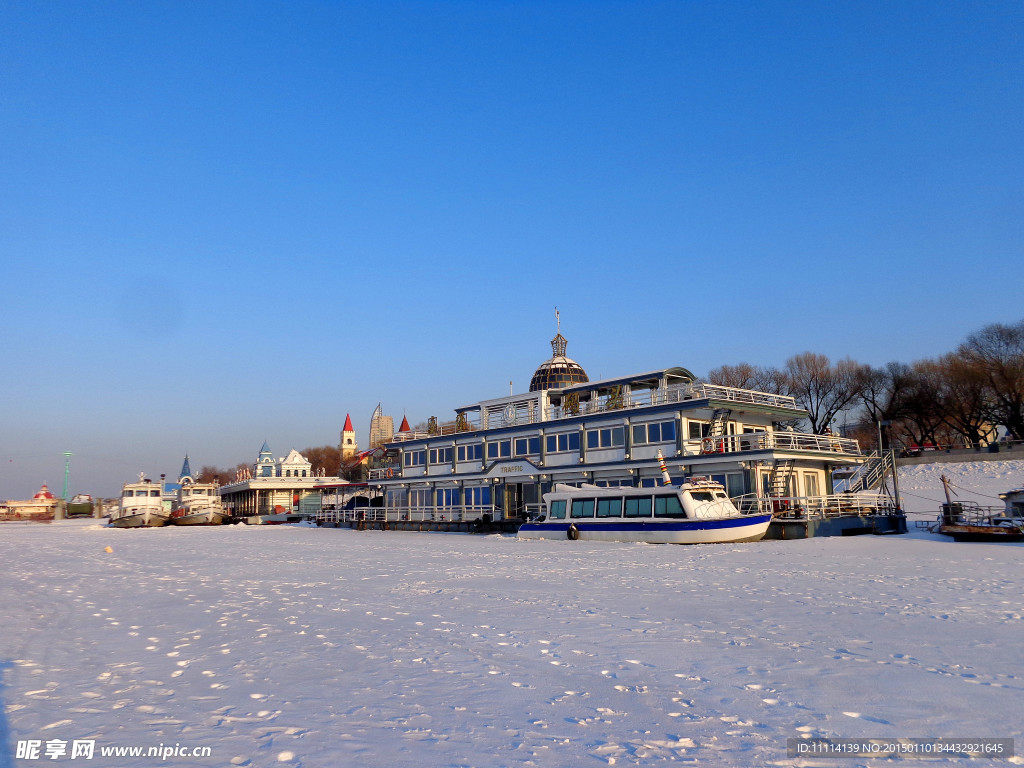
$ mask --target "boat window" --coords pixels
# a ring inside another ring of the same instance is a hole
[[[159,497],[161,492],[157,490],[153,490],[148,494],[152,497]]]
[[[612,498],[610,499],[597,499],[597,517],[621,517],[622,500],[619,498]]]
[[[804,476],[805,496],[818,496],[818,479],[816,474],[812,473],[806,473]]]
[[[654,500],[654,513],[655,517],[685,517],[678,496],[674,494],[670,496],[656,496]]]
[[[566,501],[564,500],[556,500],[551,502],[549,506],[550,510],[550,518],[555,519],[565,519]]]
[[[571,513],[571,517],[576,518],[588,518],[594,516],[594,499],[581,499],[572,501]]]
[[[711,492],[705,491],[691,491],[690,495],[693,500],[700,502],[709,502],[713,501],[713,496]]]
[[[720,500],[728,498],[726,494],[722,492],[716,492],[715,494],[715,498]]]
[[[553,435],[546,435],[546,451],[549,453],[578,451],[580,446],[580,437],[579,432],[572,432]]]
[[[457,447],[457,461],[469,461],[482,459],[482,444],[476,443],[477,444],[465,445],[461,445]]]
[[[528,438],[517,438],[514,442],[514,456],[522,456],[539,454],[540,450],[540,437],[530,437]]]
[[[591,430],[586,432],[587,447],[591,449],[619,447],[624,446],[625,431],[625,427],[615,427],[596,430]]]
[[[652,501],[650,497],[641,497],[637,498],[625,498],[625,517],[650,517],[652,510]]]
[[[431,465],[444,464],[449,464],[452,460],[452,450],[451,446],[446,448],[433,448],[429,450],[429,462]]]
[[[507,458],[511,456],[511,440],[502,440],[504,441],[489,442],[487,445],[487,456],[489,459],[500,458]]]
[[[633,425],[632,430],[632,440],[633,444],[640,445],[652,443],[667,442],[674,441],[676,436],[675,421],[668,421],[666,422],[648,423]]]
[[[128,497],[132,497],[134,493],[132,490],[126,490],[123,495],[127,498]]]

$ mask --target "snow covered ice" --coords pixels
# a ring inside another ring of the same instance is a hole
[[[695,764],[710,766],[889,765],[887,760],[787,759],[786,738],[806,736],[892,738],[949,737],[1015,738],[1024,753],[1023,547],[1015,544],[959,543],[927,533],[695,546],[523,541],[511,537],[267,527],[109,529],[87,520],[51,524],[6,524],[0,528],[4,580],[0,589],[0,735],[0,767],[36,764],[12,757],[19,739],[95,739],[98,747],[120,745],[211,747],[211,758],[98,758],[91,765],[150,766],[528,766]],[[992,462],[958,475],[954,464],[938,468],[984,496],[1024,484],[1024,462]],[[904,487],[920,497],[940,498],[925,466],[903,469]]]

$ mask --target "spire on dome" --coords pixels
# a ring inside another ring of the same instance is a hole
[[[403,419],[398,432],[410,432],[411,428],[405,415],[403,415]]]
[[[187,477],[192,478],[192,473],[190,467],[189,460],[189,456],[186,454],[182,468],[178,478],[180,482],[183,478]]]
[[[565,357],[567,346],[567,340],[559,332],[551,341],[553,357]]]
[[[345,423],[343,427],[343,431],[350,432],[354,431],[354,429],[351,421],[350,414],[346,414],[346,419]]]
[[[560,332],[560,315],[556,306],[556,321],[557,325],[556,336],[551,340],[552,358],[539,366],[535,372],[531,380],[529,391],[536,391],[561,388],[589,381],[588,376],[580,365],[566,356],[567,340]]]

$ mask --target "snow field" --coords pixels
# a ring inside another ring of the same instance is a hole
[[[269,527],[109,529],[88,520],[51,524],[12,524],[1,527],[0,737],[6,728],[9,751],[22,739],[97,739],[97,746],[177,744],[212,747],[213,758],[170,758],[159,765],[313,766],[544,766],[694,764],[713,766],[836,766],[836,760],[787,759],[787,737],[1013,737],[1024,752],[1024,669],[1019,661],[1024,611],[1022,545],[956,543],[927,533],[698,546],[522,541],[510,537]],[[906,488],[938,496],[924,467],[903,471]],[[987,493],[984,476],[959,474],[960,484]],[[150,766],[154,760],[120,757],[111,766]],[[1023,484],[997,474],[998,491]],[[846,759],[843,766],[890,764]]]

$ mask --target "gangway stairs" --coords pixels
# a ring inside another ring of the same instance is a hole
[[[789,490],[790,480],[793,475],[796,462],[792,459],[782,460],[777,459],[774,464],[769,474],[768,480],[767,495],[773,497],[785,497],[790,496]]]
[[[896,465],[893,451],[875,451],[868,456],[852,475],[836,484],[836,491],[856,493],[866,491],[874,491],[886,489],[886,479],[895,475]]]
[[[728,419],[732,411],[728,408],[719,408],[714,410],[711,420],[709,424],[709,428],[707,436],[713,438],[725,436]]]

